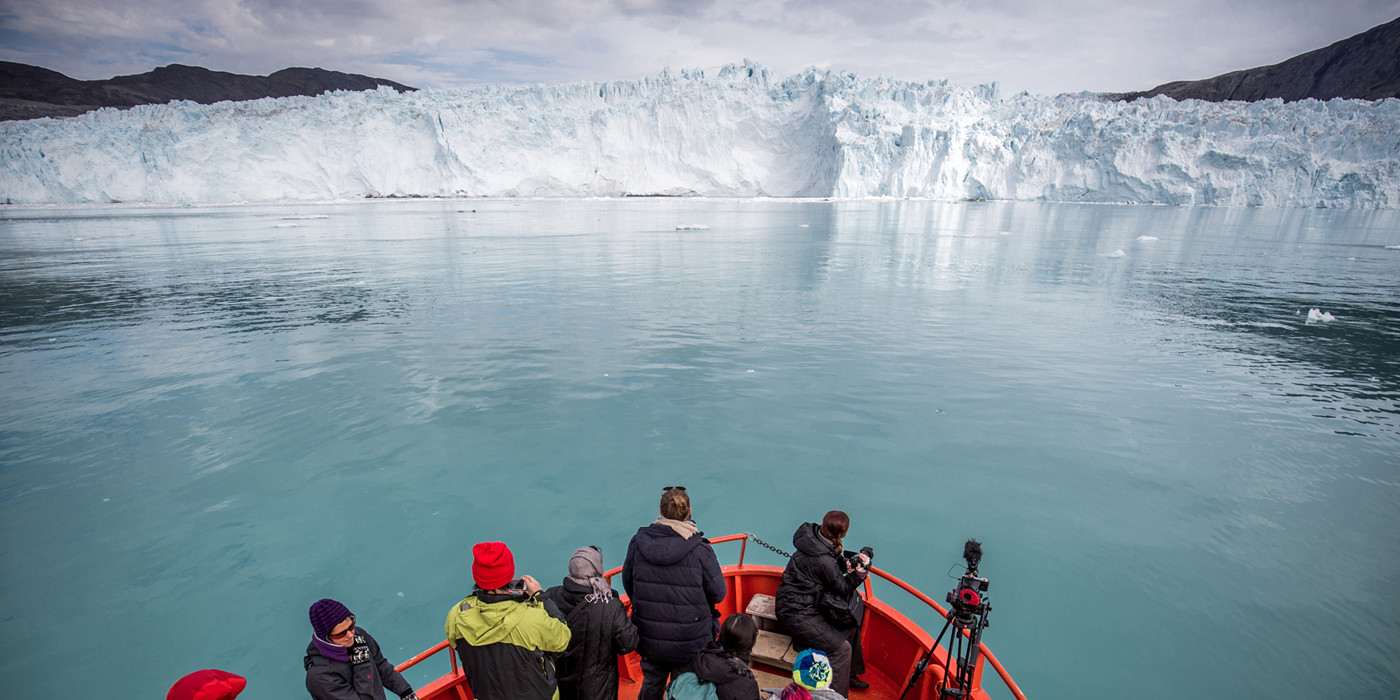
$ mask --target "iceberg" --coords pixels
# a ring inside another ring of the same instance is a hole
[[[501,85],[399,93],[391,89],[210,104],[180,102],[0,124],[0,201],[15,204],[135,202],[214,202],[402,197],[599,197],[649,196],[981,199],[1236,206],[1400,208],[1400,100],[1178,102],[1163,96],[1123,103],[1092,94],[1001,96],[996,84],[962,88],[943,81],[914,82],[811,69],[782,79],[747,61],[709,75],[699,70],[667,71],[641,80],[550,85]]]

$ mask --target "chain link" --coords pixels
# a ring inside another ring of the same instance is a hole
[[[790,554],[764,541],[751,533],[745,533],[746,538],[776,553],[785,558],[790,558]]]

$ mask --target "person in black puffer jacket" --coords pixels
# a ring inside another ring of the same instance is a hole
[[[726,618],[722,625],[717,639],[700,652],[692,663],[683,670],[692,671],[700,682],[715,684],[718,700],[760,700],[760,693],[756,678],[749,667],[749,656],[757,637],[757,625],[751,617],[742,613],[735,613]]]
[[[821,650],[829,657],[833,672],[832,689],[844,696],[849,696],[853,666],[856,675],[863,671],[863,660],[859,654],[859,626],[846,629],[839,628],[822,615],[818,602],[826,592],[849,602],[864,581],[869,560],[864,554],[858,555],[859,567],[850,568],[842,554],[842,540],[849,526],[849,517],[843,511],[829,511],[821,524],[803,523],[794,534],[793,543],[796,551],[789,560],[776,594],[776,612],[778,619],[799,646]]]
[[[569,574],[560,585],[546,590],[544,597],[553,601],[564,616],[572,634],[568,650],[557,658],[556,667],[560,700],[616,700],[619,686],[617,656],[635,651],[638,641],[638,634],[619,598],[603,577],[602,555],[595,546],[577,549],[569,562]]]
[[[630,542],[622,573],[623,585],[632,603],[632,619],[639,633],[638,651],[642,658],[643,681],[637,700],[661,700],[669,676],[674,675],[714,638],[718,629],[718,613],[715,607],[727,595],[727,584],[713,549],[691,519],[690,501],[683,487],[667,487],[661,498],[659,520],[638,530]]]
[[[353,614],[340,602],[330,599],[320,599],[309,608],[309,618],[313,628],[313,636],[304,656],[307,689],[314,700],[386,700],[386,688],[404,700],[417,700],[416,695],[410,686],[383,655],[376,640],[363,629],[356,626]]]

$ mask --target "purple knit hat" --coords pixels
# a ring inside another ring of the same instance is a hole
[[[311,605],[309,611],[309,617],[315,636],[325,640],[333,628],[352,614],[342,603],[329,598],[319,600]]]

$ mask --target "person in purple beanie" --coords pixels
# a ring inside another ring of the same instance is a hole
[[[307,689],[314,700],[386,700],[385,687],[404,700],[417,700],[416,694],[405,680],[384,657],[377,642],[364,630],[355,626],[355,616],[341,603],[331,599],[320,599],[310,606],[309,615],[314,634],[304,657]]]

